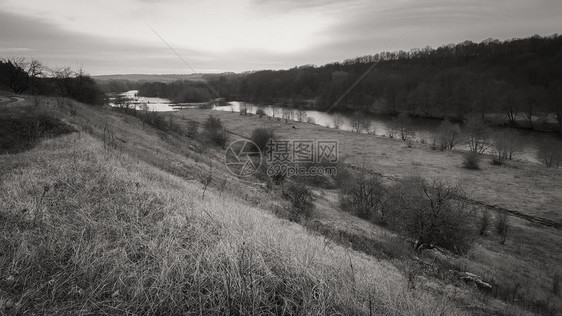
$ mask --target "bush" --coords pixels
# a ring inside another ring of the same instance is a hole
[[[495,225],[496,233],[501,236],[502,239],[501,239],[500,243],[503,244],[505,243],[509,224],[509,220],[508,215],[507,213],[497,213],[496,218]]]
[[[490,134],[490,130],[483,119],[478,116],[469,116],[465,122],[463,130],[463,134],[465,135],[466,142],[469,147],[470,151],[475,153],[482,154],[490,147],[489,140]]]
[[[559,167],[562,161],[562,143],[554,140],[548,140],[546,139],[540,143],[537,149],[537,158],[547,167]]]
[[[403,113],[394,119],[389,125],[388,134],[390,138],[394,138],[397,134],[401,139],[401,140],[406,141],[407,139],[415,137],[415,131],[413,127],[413,122],[411,118],[407,114]]]
[[[290,183],[285,186],[282,192],[282,196],[291,203],[292,206],[289,219],[294,221],[298,221],[302,219],[309,219],[312,213],[314,206],[313,201],[314,201],[312,193],[310,189],[306,185],[299,183]]]
[[[467,169],[474,170],[478,170],[480,169],[480,165],[481,156],[475,152],[470,152],[464,155],[464,157],[463,166]]]
[[[198,138],[199,132],[197,122],[193,121],[189,121],[186,131],[186,136],[191,139],[196,139]]]
[[[435,148],[439,148],[442,151],[448,149],[453,149],[459,140],[461,135],[460,128],[458,124],[453,124],[446,118],[440,125],[437,130],[437,134],[434,140],[434,144]]]
[[[402,180],[389,189],[389,193],[385,197],[381,208],[390,227],[415,240],[415,250],[419,251],[437,246],[459,253],[464,253],[470,248],[474,234],[472,222],[473,218],[473,209],[466,203],[462,201],[466,198],[464,193],[460,187],[452,187],[436,181],[430,183],[419,177],[410,177]]]
[[[219,120],[221,119],[216,117],[212,115],[208,117],[204,124],[205,130],[210,131],[215,131],[223,128],[222,122]]]
[[[483,235],[487,232],[486,231],[490,225],[490,214],[489,210],[485,209],[484,209],[481,214],[481,215],[479,219],[479,235]]]
[[[254,129],[251,136],[251,140],[256,144],[259,150],[263,152],[267,149],[268,143],[268,142],[274,138],[274,133],[272,129],[264,128],[258,128]]]
[[[507,159],[511,160],[513,158],[513,154],[519,149],[519,143],[517,139],[517,133],[512,129],[506,129],[495,134],[493,141],[493,152],[494,156],[492,162],[496,165],[502,165]]]
[[[340,205],[343,210],[352,213],[357,216],[366,219],[371,219],[374,214],[376,213],[384,194],[384,188],[379,177],[367,177],[362,175],[357,178],[353,178],[345,185],[341,186],[340,197]],[[384,216],[382,216],[382,221],[384,221]]]
[[[257,114],[260,118],[264,116],[265,114],[266,116],[264,109],[260,107],[258,107],[256,111],[256,116]]]
[[[213,143],[224,148],[228,141],[228,135],[219,118],[212,116],[209,116],[204,125],[207,136]]]

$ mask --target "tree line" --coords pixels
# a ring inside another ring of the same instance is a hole
[[[104,100],[104,94],[93,78],[83,71],[83,69],[75,70],[69,67],[49,68],[38,60],[21,57],[8,57],[6,58],[0,58],[0,88],[8,89],[17,94],[29,93],[35,95],[40,95],[69,97],[81,102],[92,104],[103,104]]]
[[[261,103],[274,103],[324,110],[333,105],[341,95],[376,62],[376,67],[364,78],[340,101],[336,110],[394,114],[405,113],[411,116],[458,119],[462,121],[466,116],[477,114],[484,118],[496,117],[506,124],[533,127],[549,120],[562,128],[562,37],[556,34],[547,37],[536,36],[502,41],[490,39],[477,43],[469,41],[434,48],[428,47],[408,51],[384,52],[327,64],[322,66],[306,65],[285,70],[265,70],[234,74],[209,74],[202,76],[221,96],[227,99]],[[181,81],[168,84],[145,84],[140,89],[141,95],[166,97],[178,101],[206,101],[213,96],[207,87],[199,82]]]

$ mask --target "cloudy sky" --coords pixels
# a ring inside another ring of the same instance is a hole
[[[198,72],[215,72],[289,68],[296,65],[311,64],[318,65],[382,51],[441,45],[469,40],[479,42],[487,38],[507,39],[535,35],[549,35],[562,32],[562,1],[558,0],[294,0],[94,0],[0,0],[0,56],[26,56],[36,58],[51,66],[82,67],[92,75],[126,73],[192,73],[153,31],[154,30]]]

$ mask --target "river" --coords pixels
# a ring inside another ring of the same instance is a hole
[[[521,160],[534,162],[538,162],[536,157],[537,145],[546,139],[556,142],[562,147],[562,134],[548,133],[522,129],[516,130],[520,144],[520,150],[515,156],[515,160]],[[133,101],[132,104],[138,109],[145,105],[152,111],[176,111],[174,103],[167,99],[147,97],[139,97],[136,90],[132,90],[121,94],[120,95]],[[441,122],[440,120],[424,118],[412,118],[411,123],[412,127],[415,132],[414,140],[418,142],[424,142],[431,144],[434,136],[438,127]],[[215,106],[212,110],[231,112],[240,112],[240,109],[246,109],[248,113],[255,114],[258,108],[262,108],[266,115],[281,117],[283,108],[271,105],[267,105],[259,106],[253,103],[245,102],[231,101],[227,105],[221,106]],[[339,113],[334,112],[328,113],[320,111],[309,110],[305,110],[306,118],[312,118],[317,125],[334,127],[334,119],[337,115],[343,117],[342,123],[340,124],[339,129],[348,131],[352,131],[351,118],[351,114]],[[369,132],[370,134],[382,136],[388,136],[390,124],[394,118],[391,116],[384,115],[364,114],[364,117],[370,120],[371,124]],[[503,129],[500,127],[494,127],[491,129],[498,130]],[[461,145],[458,149],[467,149]]]

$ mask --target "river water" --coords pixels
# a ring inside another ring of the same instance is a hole
[[[546,139],[553,141],[562,147],[562,135],[554,133],[547,133],[523,129],[519,129],[515,131],[518,135],[520,149],[515,155],[515,160],[535,162],[539,162],[537,158],[537,146]],[[438,128],[442,120],[423,118],[411,118],[412,127],[415,132],[414,140],[418,142],[424,142],[431,144]],[[338,128],[341,130],[352,131],[351,118],[353,114],[337,113],[328,113],[320,111],[309,110],[305,110],[306,118],[313,118],[314,122],[319,125],[334,128],[334,118],[337,116],[343,117],[343,121]],[[263,109],[266,115],[271,116],[281,117],[283,108],[271,105],[258,106],[253,103],[233,101],[224,106],[215,106],[213,110],[232,112],[240,112],[240,109],[246,109],[248,113],[255,113],[259,108]],[[392,122],[394,117],[386,115],[363,114],[365,118],[369,119],[371,122],[370,134],[382,136],[388,136]],[[467,146],[457,145],[458,149],[468,150]],[[503,127],[491,127],[495,131],[499,131]],[[490,153],[489,149],[486,153]]]
[[[522,129],[517,131],[521,149],[516,155],[515,159],[534,162],[538,162],[536,157],[537,145],[546,139],[557,142],[562,147],[562,135],[554,133],[546,133]],[[144,97],[139,97],[137,89],[120,94],[133,101],[132,103],[138,110],[145,105],[152,111],[176,111],[175,106],[170,100],[160,98]],[[246,109],[248,113],[255,114],[258,108],[262,108],[267,116],[272,116],[281,117],[283,108],[271,105],[263,105],[259,106],[253,103],[233,101],[223,106],[215,106],[212,110],[231,112],[240,112],[241,109]],[[418,142],[425,142],[431,144],[434,136],[441,120],[422,118],[412,118],[412,127],[415,131],[415,135],[414,140]],[[344,117],[338,129],[352,131],[351,118],[351,114],[339,113],[329,113],[311,110],[305,110],[306,118],[312,118],[317,125],[334,127],[334,118],[337,116]],[[364,114],[365,118],[369,119],[371,123],[370,134],[382,136],[388,136],[391,122],[395,118],[385,115]],[[502,127],[494,127],[493,130],[500,130]],[[466,149],[461,145],[458,149]]]

